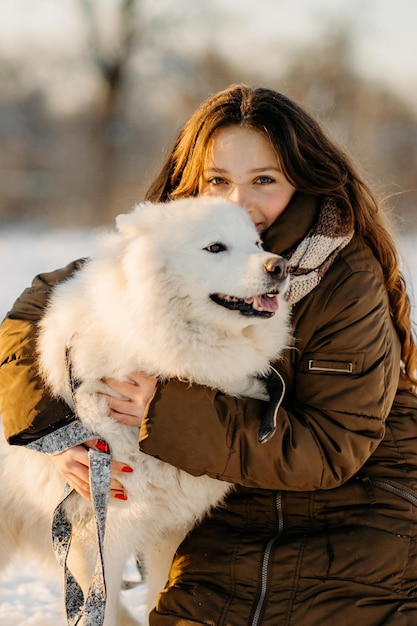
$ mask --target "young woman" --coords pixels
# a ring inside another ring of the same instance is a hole
[[[292,308],[294,346],[277,365],[285,383],[285,396],[279,408],[277,430],[269,442],[259,445],[256,432],[265,404],[249,398],[231,398],[214,390],[173,380],[163,385],[137,371],[129,384],[108,379],[108,384],[122,393],[124,400],[107,397],[112,416],[122,422],[140,426],[140,449],[195,475],[205,474],[237,484],[226,505],[218,509],[191,532],[177,550],[166,586],[149,618],[152,626],[210,625],[215,626],[323,626],[337,623],[346,626],[409,626],[417,624],[417,406],[416,386],[417,353],[410,322],[410,306],[394,245],[374,197],[345,154],[327,136],[314,119],[295,103],[275,91],[236,85],[211,97],[189,118],[163,168],[148,191],[147,198],[156,201],[199,194],[222,195],[244,206],[261,234],[266,248],[287,257],[293,273],[288,298]],[[37,324],[54,284],[71,274],[78,262],[55,273],[40,275],[16,303],[2,326],[0,369],[4,428],[10,443],[24,445],[45,436],[75,419],[68,407],[48,396],[38,378],[34,345]],[[84,497],[88,497],[88,466],[86,448],[79,445],[54,457],[57,468]],[[125,465],[122,458],[113,463],[112,497],[126,498],[117,476]]]

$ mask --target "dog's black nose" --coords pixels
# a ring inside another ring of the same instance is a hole
[[[264,266],[267,273],[272,274],[277,277],[283,280],[287,277],[289,264],[285,259],[279,256],[274,256],[276,257],[271,257],[265,262]]]

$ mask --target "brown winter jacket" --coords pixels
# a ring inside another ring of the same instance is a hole
[[[189,535],[180,548],[174,562],[167,590],[162,594],[150,624],[209,624],[218,626],[330,624],[344,612],[346,625],[417,624],[417,398],[400,370],[400,345],[391,321],[381,268],[363,241],[357,235],[335,260],[318,287],[293,308],[294,344],[277,366],[285,381],[286,394],[278,413],[277,431],[267,444],[257,443],[258,422],[265,406],[261,401],[231,398],[213,390],[172,380],[158,388],[140,432],[141,450],[196,475],[207,474],[239,485],[225,508],[220,508]],[[53,285],[75,271],[76,263],[60,271],[37,277],[3,322],[0,353],[0,389],[5,433],[12,443],[23,444],[73,419],[67,406],[48,397],[39,382],[34,357],[35,327]],[[263,238],[267,249],[282,253],[303,238],[317,216],[317,200],[297,193],[290,205]],[[401,617],[407,609],[411,622]]]

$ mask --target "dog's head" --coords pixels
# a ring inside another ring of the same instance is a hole
[[[124,267],[131,294],[137,289],[140,293],[149,282],[149,305],[169,309],[175,315],[180,315],[185,322],[225,326],[240,326],[271,318],[276,315],[279,308],[279,300],[285,292],[288,282],[287,263],[283,258],[263,250],[259,236],[246,211],[235,204],[224,200],[203,197],[183,199],[161,204],[145,203],[137,206],[133,212],[117,218],[118,231],[127,244],[124,262]]]

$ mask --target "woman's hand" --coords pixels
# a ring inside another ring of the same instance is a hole
[[[157,378],[145,374],[141,372],[130,373],[128,381],[121,381],[111,378],[104,378],[103,381],[116,395],[102,394],[106,400],[109,408],[109,415],[118,422],[126,425],[140,428],[141,423],[146,409],[155,392],[157,382]]]
[[[91,502],[90,484],[89,479],[89,463],[88,448],[94,448],[104,452],[107,447],[106,443],[99,440],[86,441],[83,445],[78,445],[51,457],[56,468],[61,475],[82,497]],[[123,485],[112,475],[122,472],[129,473],[133,471],[131,467],[122,462],[111,461],[111,470],[112,476],[110,488],[110,497],[126,501],[127,497]]]
[[[115,395],[102,394],[108,404],[110,416],[120,423],[130,426],[140,427],[146,407],[153,396],[156,388],[157,378],[139,372],[130,373],[128,381],[120,381],[109,377],[102,380]],[[51,457],[58,471],[71,486],[86,500],[91,501],[89,474],[89,463],[88,448],[94,448],[104,452],[106,444],[99,440],[91,440],[62,452]],[[112,461],[111,466],[112,475],[110,497],[123,500],[127,499],[123,486],[113,475],[122,472],[129,473],[134,470],[124,462]]]

